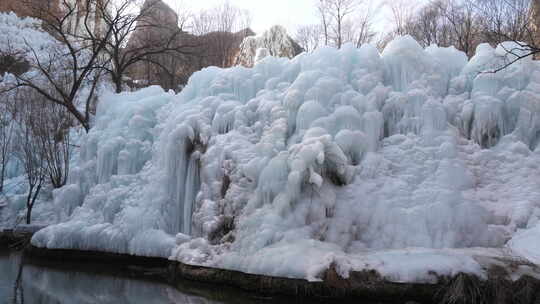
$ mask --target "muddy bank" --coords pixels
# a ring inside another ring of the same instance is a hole
[[[184,278],[221,284],[232,284],[245,290],[265,294],[284,294],[302,298],[329,299],[381,301],[388,303],[444,303],[465,304],[469,303],[482,304],[513,304],[520,303],[527,304],[540,303],[540,280],[527,275],[514,282],[504,273],[493,269],[488,280],[482,280],[478,277],[461,273],[453,277],[441,277],[438,284],[404,283],[398,283],[387,281],[374,271],[351,272],[349,279],[343,279],[332,269],[326,272],[322,282],[310,282],[298,279],[279,278],[241,273],[239,272],[186,265],[181,263],[175,263],[174,267],[175,273],[174,278]]]
[[[283,278],[251,274],[236,271],[189,265],[160,258],[154,258],[90,251],[46,249],[29,246],[25,250],[25,255],[31,258],[32,263],[47,263],[62,262],[53,267],[62,267],[63,262],[68,261],[85,264],[85,262],[102,264],[106,268],[113,265],[126,271],[130,276],[162,281],[175,286],[183,286],[186,280],[208,284],[215,284],[237,288],[264,296],[281,295],[304,299],[323,300],[338,299],[342,302],[365,300],[389,303],[439,303],[508,303],[531,304],[540,302],[540,280],[531,275],[524,275],[518,280],[512,280],[507,267],[500,266],[504,261],[500,261],[498,266],[489,266],[489,280],[482,280],[478,277],[461,273],[453,277],[440,277],[438,284],[398,283],[387,281],[374,271],[353,272],[348,279],[342,279],[332,267],[325,273],[321,282],[311,282],[301,279]],[[515,268],[526,267],[538,267],[525,263],[521,264],[511,260]],[[95,267],[90,271],[98,271]]]
[[[379,303],[403,303],[403,299],[422,301],[419,303],[430,303],[432,286],[428,284],[404,284],[384,282],[373,272],[354,273],[349,280],[336,279],[340,277],[334,272],[327,272],[325,280],[321,282],[311,282],[302,279],[284,278],[251,274],[235,271],[199,266],[193,266],[161,258],[153,258],[103,252],[38,248],[34,246],[28,246],[25,250],[25,256],[30,263],[55,267],[70,267],[65,264],[66,261],[76,262],[81,264],[92,263],[98,263],[103,264],[105,268],[111,266],[124,272],[133,277],[158,280],[178,287],[184,286],[186,280],[211,285],[226,286],[257,294],[261,296],[271,296],[278,295],[304,299],[318,300],[339,299],[343,302],[358,300],[375,300]],[[90,271],[95,272],[100,270],[93,266]],[[349,282],[348,286],[345,282]]]
[[[250,274],[235,271],[188,265],[173,261],[171,268],[173,279],[181,278],[225,285],[232,285],[248,291],[265,295],[280,294],[301,298],[355,300],[364,300],[383,301],[387,303],[404,303],[408,301],[415,301],[419,303],[431,303],[436,292],[432,284],[410,284],[394,283],[383,280],[375,271],[368,271],[351,273],[350,279],[341,279],[334,270],[326,271],[323,281],[317,282],[312,282],[302,279],[284,278]]]
[[[22,230],[14,229],[4,229],[0,231],[0,247],[5,247],[12,248],[23,247],[27,244],[29,244],[32,237],[35,231]]]

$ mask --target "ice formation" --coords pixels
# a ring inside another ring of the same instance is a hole
[[[240,46],[240,50],[235,60],[237,65],[242,65],[247,67],[251,67],[256,63],[266,57],[270,56],[292,58],[299,54],[302,50],[300,46],[288,35],[286,29],[281,26],[277,25],[272,27],[268,30],[257,36],[249,36],[244,39]]]
[[[236,67],[228,69],[208,68],[193,75],[185,89],[178,95],[153,87],[133,93],[106,96],[100,104],[95,126],[86,138],[70,184],[54,194],[56,204],[71,214],[65,221],[36,233],[31,243],[47,248],[73,248],[165,257],[191,263],[264,274],[315,279],[333,263],[345,278],[352,269],[372,268],[397,281],[428,280],[434,273],[483,272],[472,256],[489,249],[470,249],[477,247],[504,248],[531,258],[540,257],[540,250],[526,245],[538,232],[540,213],[540,65],[527,58],[498,73],[488,72],[509,59],[499,48],[481,44],[471,60],[455,49],[432,46],[424,50],[411,38],[407,36],[395,39],[382,54],[369,44],[357,49],[348,44],[341,49],[325,48],[290,59],[267,57],[252,68]]]

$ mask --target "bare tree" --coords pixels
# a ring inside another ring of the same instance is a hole
[[[406,6],[403,2],[399,0],[390,4],[394,16],[395,26],[394,35],[403,35],[407,34],[413,36],[419,43],[425,47],[434,44],[441,46],[448,46],[453,45],[458,49],[466,53],[469,57],[473,55],[476,47],[480,40],[480,19],[476,9],[472,2],[457,0],[435,0],[418,9]]]
[[[489,43],[496,44],[506,41],[518,41],[529,42],[533,41],[533,23],[531,19],[531,6],[531,0],[503,0],[495,1],[479,0],[475,1],[467,0],[478,12],[478,17],[481,22],[483,38]]]
[[[506,50],[513,58],[492,72],[499,71],[519,60],[533,55],[540,54],[540,45],[538,41],[540,24],[540,0],[433,0],[413,14],[405,14],[407,6],[403,1],[395,0],[389,4],[393,13],[395,22],[395,29],[392,35],[400,35],[407,34],[412,35],[423,47],[434,43],[440,46],[448,46],[453,45],[458,49],[466,53],[469,57],[473,56],[477,45],[482,42],[487,42],[494,46],[506,41],[514,42],[513,47]]]
[[[415,18],[409,22],[413,23],[405,28],[412,29],[409,33],[424,47],[432,44],[443,45],[445,44],[440,42],[444,38],[446,29],[447,29],[445,21],[446,20],[442,15],[440,1],[436,3],[431,3],[420,9]]]
[[[540,18],[540,2],[536,0],[504,0],[496,1],[478,0],[476,1],[468,0],[467,3],[476,10],[480,24],[480,32],[482,39],[494,45],[498,44],[505,41],[510,41],[514,42],[514,47],[504,49],[509,54],[513,55],[510,60],[503,65],[491,72],[496,72],[501,70],[524,58],[540,54],[540,41],[538,41]]]
[[[178,25],[178,17],[172,10],[163,7],[162,1],[146,1],[143,6],[137,0],[123,0],[117,1],[109,0],[108,6],[100,6],[105,31],[110,32],[110,36],[102,36],[97,39],[99,44],[105,44],[104,52],[109,60],[108,64],[101,66],[111,78],[118,93],[123,90],[123,84],[129,70],[135,68],[142,63],[150,63],[142,66],[158,68],[170,75],[175,75],[175,71],[165,62],[161,59],[165,56],[173,56],[180,60],[183,56],[194,55],[197,45],[191,41],[182,41],[181,36],[184,32]]]
[[[323,29],[327,38],[328,34],[328,29],[330,29],[334,43],[337,48],[341,48],[345,40],[345,31],[347,19],[355,10],[358,5],[358,0],[320,0],[319,5],[319,9],[323,25]]]
[[[227,1],[212,9],[212,14],[215,20],[215,26],[214,33],[207,34],[207,44],[210,45],[214,53],[213,55],[221,59],[219,66],[222,67],[228,67],[234,65],[232,53],[232,50],[238,47],[239,42],[229,38],[225,33],[233,33],[239,31],[246,31],[250,25],[251,21],[251,16],[248,12],[232,5]]]
[[[317,11],[320,21],[320,34],[325,45],[331,45],[340,48],[345,43],[352,43],[358,47],[365,43],[371,42],[375,38],[376,34],[373,30],[373,22],[375,17],[383,6],[383,3],[370,0],[317,0],[316,5]],[[300,29],[298,36],[305,41],[310,34],[305,27]]]
[[[195,35],[199,36],[206,47],[205,53],[201,55],[205,58],[198,58],[203,62],[221,67],[228,67],[234,65],[234,60],[233,55],[242,41],[244,37],[255,34],[249,28],[251,24],[251,15],[247,10],[243,10],[233,5],[228,0],[208,10],[202,10],[195,14],[193,16],[190,28]]]
[[[538,41],[540,18],[540,2],[533,0],[503,0],[494,2],[485,0],[472,1],[468,0],[472,6],[476,7],[481,23],[481,33],[484,40],[494,45],[498,44],[505,41],[510,41],[514,42],[514,47],[504,50],[508,53],[513,55],[511,59],[493,72],[499,71],[524,58],[540,54],[540,41]]]
[[[329,11],[324,0],[317,0],[317,10],[321,21],[321,25],[324,39],[324,45],[327,46],[329,45],[330,37],[330,20]]]
[[[11,96],[5,96],[0,102],[0,193],[2,193],[4,189],[4,185],[6,174],[6,170],[7,166],[12,154],[11,148],[15,125],[13,119],[13,108],[11,102]]]
[[[470,2],[464,2],[456,0],[450,0],[443,2],[439,2],[439,7],[442,14],[448,22],[453,38],[452,42],[455,46],[455,47],[464,52],[470,57],[472,57],[479,40],[479,22],[474,5]]]
[[[46,162],[46,167],[50,182],[54,188],[59,188],[65,185],[67,181],[69,170],[69,164],[71,152],[70,130],[73,124],[72,118],[63,107],[43,101],[40,107],[34,110],[33,120],[30,124],[35,140],[37,140]]]
[[[190,31],[195,35],[200,36],[208,33],[214,31],[215,27],[214,24],[214,20],[210,10],[202,10],[197,13],[193,13],[189,27]]]
[[[210,10],[213,17],[215,26],[213,31],[224,32],[235,32],[239,30],[243,29],[249,26],[251,22],[251,17],[248,11],[239,8],[233,5],[228,1],[226,1],[215,7]]]
[[[416,5],[414,2],[406,0],[387,0],[386,3],[390,9],[394,26],[394,33],[397,35],[403,35],[408,34],[407,26],[412,17],[413,18],[416,7]]]
[[[189,24],[190,23],[193,16],[192,12],[189,8],[185,0],[177,0],[175,3],[175,11],[178,17],[178,26],[181,31],[185,31],[188,30]]]
[[[295,39],[302,48],[307,52],[311,52],[317,48],[318,48],[323,36],[321,32],[321,27],[316,24],[314,25],[307,25],[299,26],[297,30],[295,35]]]
[[[36,135],[33,129],[35,119],[39,119],[39,113],[37,110],[40,105],[35,99],[28,99],[26,98],[38,97],[37,100],[42,101],[44,97],[35,93],[36,91],[25,89],[20,89],[17,93],[19,100],[31,101],[17,103],[20,110],[18,119],[20,132],[16,138],[17,155],[23,166],[27,184],[26,207],[26,224],[31,224],[32,211],[46,179],[47,173],[46,157],[39,140]]]
[[[15,153],[23,167],[28,188],[26,199],[27,214],[26,221],[30,223],[33,208],[44,185],[49,183],[55,188],[59,188],[65,185],[68,177],[70,156],[72,148],[70,140],[70,131],[73,126],[73,118],[65,108],[52,102],[36,91],[27,87],[17,88],[14,97],[14,106],[17,110],[12,118],[12,124],[17,123],[17,131],[13,138],[14,142],[12,146]],[[54,90],[50,89],[50,94],[54,94]]]
[[[359,47],[363,44],[371,42],[376,37],[377,33],[373,29],[373,25],[374,19],[379,13],[383,6],[383,3],[374,2],[370,0],[360,1],[358,5],[357,13],[353,20],[353,38],[352,42],[358,47]]]
[[[8,86],[4,86],[3,92],[22,87],[31,88],[50,101],[66,108],[87,132],[90,128],[91,106],[94,101],[101,74],[97,68],[102,58],[101,54],[105,47],[105,43],[110,35],[110,31],[100,33],[101,39],[96,39],[98,31],[96,27],[96,11],[86,8],[93,7],[98,8],[104,4],[99,0],[91,0],[77,1],[61,0],[62,10],[46,10],[39,13],[43,15],[43,28],[53,36],[43,45],[38,45],[33,41],[25,41],[26,57],[22,59],[27,62],[29,67],[29,72],[19,74],[13,73]],[[79,24],[77,33],[72,32],[74,20]]]

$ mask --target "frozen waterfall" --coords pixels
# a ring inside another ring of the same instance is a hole
[[[374,46],[323,48],[291,59],[264,57],[253,68],[235,67],[228,69],[208,68],[194,74],[180,95],[153,87],[130,93],[105,95],[99,107],[95,126],[86,137],[69,186],[56,193],[55,203],[74,209],[69,218],[36,234],[32,241],[35,246],[97,250],[165,257],[191,263],[265,274],[313,278],[332,262],[346,269],[356,269],[373,265],[391,265],[385,257],[414,250],[418,258],[415,267],[434,260],[421,257],[426,251],[435,252],[437,266],[450,271],[471,263],[446,252],[511,246],[532,256],[523,242],[536,235],[540,221],[540,65],[528,57],[497,73],[488,73],[510,59],[500,48],[482,44],[470,60],[455,48],[421,47],[410,37],[398,37],[380,54]]]

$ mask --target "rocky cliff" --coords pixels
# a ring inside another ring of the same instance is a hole
[[[181,30],[178,26],[178,15],[166,4],[160,0],[147,0],[143,6],[144,16],[132,36],[127,47],[131,51],[157,45],[162,45],[170,40],[170,47],[178,50],[160,54],[153,55],[148,62],[141,62],[134,65],[129,71],[129,77],[136,81],[136,86],[159,85],[167,89],[176,89],[187,82],[188,78],[196,71],[209,66],[228,67],[234,65],[237,56],[240,51],[239,47],[245,37],[255,34],[248,28],[235,33],[227,32],[212,32],[199,36]]]
[[[139,62],[129,70],[129,77],[136,81],[138,86],[159,85],[167,89],[176,89],[187,82],[188,78],[195,72],[209,66],[215,66],[225,68],[236,65],[251,66],[256,62],[257,50],[261,49],[259,58],[268,55],[272,56],[292,58],[302,52],[302,48],[289,36],[284,28],[280,26],[275,26],[258,36],[249,28],[233,33],[229,32],[212,32],[199,36],[183,31],[178,27],[178,15],[161,0],[147,0],[142,8],[147,12],[127,45],[129,50],[141,49],[147,46],[159,45],[170,39],[171,46],[177,50],[162,54],[153,55],[148,62]],[[169,71],[164,71],[164,66]]]
[[[20,17],[32,17],[41,19],[46,17],[58,14],[60,11],[59,0],[0,0],[0,12],[12,12],[16,13]]]
[[[531,18],[530,16],[531,27],[533,31],[533,40],[534,45],[539,46],[540,46],[540,0],[531,0]]]

